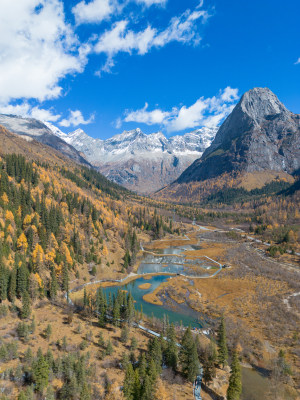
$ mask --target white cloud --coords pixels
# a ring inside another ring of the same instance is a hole
[[[135,52],[140,55],[148,53],[150,49],[163,47],[169,43],[174,41],[186,43],[198,44],[201,39],[197,31],[197,22],[200,18],[204,23],[210,15],[205,11],[192,11],[188,10],[180,16],[172,18],[169,25],[165,30],[159,31],[149,25],[142,31],[136,32],[128,28],[129,24],[129,20],[125,19],[119,21],[113,24],[111,29],[106,31],[99,37],[94,49],[97,54],[103,53],[107,55],[107,59],[106,64],[102,67],[101,71],[109,72],[114,65],[114,56],[120,52],[131,53]]]
[[[135,111],[125,111],[124,122],[131,122],[144,123],[150,125],[160,124],[169,132],[179,132],[191,128],[202,127],[200,126],[213,127],[218,126],[228,115],[232,110],[239,97],[238,94],[238,89],[227,87],[216,96],[209,98],[200,97],[195,103],[188,107],[184,105],[179,108],[174,108],[170,111],[164,111],[157,108],[149,112],[147,102],[143,108]]]
[[[145,6],[149,7],[153,5],[159,5],[164,6],[167,2],[167,0],[135,0],[136,2],[136,3],[145,5]]]
[[[124,119],[125,122],[133,122],[144,123],[148,125],[161,124],[163,123],[170,114],[169,112],[164,112],[159,109],[156,109],[152,111],[147,111],[148,105],[148,103],[145,103],[145,105],[142,109],[130,112],[128,111],[125,112],[126,116]]]
[[[88,23],[98,23],[108,18],[117,11],[120,6],[116,0],[94,0],[87,3],[85,1],[81,1],[72,8],[72,11],[75,17],[77,24]]]
[[[72,10],[77,24],[90,23],[99,23],[110,18],[114,15],[118,15],[129,2],[130,0],[125,1],[121,2],[117,0],[93,0],[88,2],[84,0],[82,0],[73,7]],[[164,6],[168,0],[131,0],[136,3],[148,7],[155,5]]]
[[[88,45],[81,46],[77,39],[71,26],[66,23],[63,8],[63,2],[59,0],[23,0],[18,2],[17,9],[15,2],[8,0],[1,0],[0,5],[0,103],[8,103],[11,99],[26,98],[34,98],[41,101],[60,96],[62,89],[58,82],[68,74],[82,72],[87,61],[87,54],[90,50]]]
[[[300,58],[298,58],[298,60],[294,63],[296,64],[300,64]]]
[[[238,93],[238,89],[234,89],[228,86],[229,87],[226,87],[221,96],[221,99],[226,102],[229,102],[237,100],[239,98]]]
[[[80,110],[73,110],[75,111],[70,110],[70,114],[68,118],[67,119],[63,119],[60,123],[59,121],[59,125],[64,127],[77,126],[82,124],[85,125],[89,124],[94,121],[94,115],[91,115],[89,119],[85,120]]]
[[[122,118],[117,118],[117,120],[112,124],[116,129],[120,129],[122,125]]]
[[[48,122],[58,122],[61,118],[61,114],[55,113],[53,109],[45,109],[30,105],[28,102],[23,102],[25,103],[15,105],[11,105],[0,106],[0,114],[9,114],[16,115],[27,118],[32,118]],[[76,126],[81,124],[85,125],[90,123],[94,121],[95,116],[93,114],[87,119],[84,118],[80,110],[69,110],[69,117],[61,120],[58,124],[65,127]]]
[[[16,115],[28,118],[34,118],[43,121],[55,122],[60,119],[61,115],[59,114],[55,114],[52,109],[47,109],[49,110],[39,108],[36,106],[32,107],[29,103],[25,102],[24,103],[16,105],[10,105],[0,106],[0,113],[5,114],[9,114]]]

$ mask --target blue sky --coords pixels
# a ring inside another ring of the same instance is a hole
[[[58,0],[22,0],[17,10],[11,0],[0,0],[0,112],[31,116],[51,122],[67,133],[80,127],[93,137],[106,138],[125,130],[139,127],[146,133],[162,130],[167,136],[193,130],[202,126],[214,126],[220,124],[244,92],[256,86],[268,86],[292,112],[300,113],[300,32],[299,23],[300,3],[296,0],[283,2],[276,0],[208,0],[201,2],[194,0],[121,0],[64,1]]]

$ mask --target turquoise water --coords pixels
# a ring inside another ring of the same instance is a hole
[[[148,303],[143,300],[144,295],[152,292],[162,283],[166,281],[171,275],[161,275],[159,276],[155,276],[148,280],[141,278],[139,278],[127,284],[121,285],[119,286],[107,287],[103,289],[107,296],[111,293],[111,295],[116,294],[120,288],[131,292],[135,300],[135,307],[138,311],[143,307],[143,313],[149,317],[153,316],[157,318],[163,318],[164,314],[168,316],[170,322],[179,325],[181,323],[186,326],[190,325],[193,327],[201,328],[202,324],[198,321],[199,313],[198,313],[187,306],[174,304],[174,308],[176,305],[176,311],[171,309],[166,305],[161,306]],[[138,286],[145,283],[150,283],[151,287],[147,290],[141,289]]]

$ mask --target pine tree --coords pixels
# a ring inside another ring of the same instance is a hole
[[[28,288],[28,282],[29,272],[27,268],[23,263],[17,270],[17,294],[19,298],[21,298],[23,294]]]
[[[16,297],[17,278],[17,272],[15,268],[11,272],[9,280],[8,297],[10,302],[14,302],[14,301]]]
[[[131,293],[129,292],[127,299],[127,304],[125,318],[128,323],[131,324],[135,314],[134,300]]]
[[[219,328],[217,341],[218,349],[218,361],[220,365],[225,366],[227,362],[228,356],[228,352],[226,334],[226,329],[225,325],[224,316],[222,316]]]
[[[140,355],[139,364],[139,375],[142,382],[143,382],[147,374],[147,362],[146,358],[145,353],[143,353]]]
[[[98,336],[99,337],[98,340],[98,344],[100,347],[104,347],[105,343],[102,332],[100,332]]]
[[[235,351],[233,355],[233,358],[231,368],[231,373],[229,381],[229,385],[227,391],[227,399],[230,400],[239,400],[242,392],[241,371],[240,364],[237,352]]]
[[[121,342],[126,344],[128,340],[129,332],[128,326],[126,325],[124,325],[121,332],[121,336],[120,338]]]
[[[157,373],[159,373],[161,372],[162,364],[162,351],[160,341],[155,337],[148,342],[148,357],[149,363],[152,359],[155,363]]]
[[[44,357],[41,353],[41,351],[38,351],[38,354],[36,362],[34,363],[33,370],[33,378],[36,386],[36,390],[41,393],[42,393],[44,389],[48,386],[49,374],[49,367]]]
[[[4,266],[0,266],[0,302],[1,302],[7,299],[8,283],[9,276],[8,275],[8,271]]]
[[[25,319],[29,317],[31,313],[30,303],[30,299],[29,295],[27,291],[26,291],[23,293],[22,302],[21,318],[24,319]]]
[[[213,359],[209,357],[207,353],[205,353],[203,365],[203,381],[207,384],[212,381],[212,380],[216,373],[214,364],[212,360]]]
[[[166,365],[170,367],[175,371],[177,370],[178,356],[178,348],[176,342],[176,336],[175,329],[173,323],[167,328],[167,344],[165,353],[166,357]]]
[[[190,382],[194,381],[199,371],[199,361],[197,351],[197,347],[191,332],[191,328],[189,326],[185,332],[182,339],[181,344],[179,355],[180,362],[182,367],[182,371],[184,375]]]
[[[113,352],[113,347],[110,339],[109,339],[106,346],[106,353],[107,355],[111,355]]]
[[[126,368],[124,381],[123,388],[124,395],[127,400],[135,400],[135,374],[131,363],[129,363]]]
[[[45,337],[47,340],[51,340],[50,339],[52,332],[52,328],[51,324],[48,324],[45,330]]]
[[[140,399],[143,400],[152,400],[153,398],[153,386],[151,382],[151,378],[147,375],[143,384],[141,392],[141,395]]]
[[[17,400],[27,400],[28,399],[24,391],[21,391],[18,396]]]
[[[53,268],[51,272],[51,277],[49,293],[50,297],[52,300],[56,298],[57,293],[58,289],[58,284],[56,276],[55,269]]]
[[[155,360],[151,358],[148,364],[147,373],[144,380],[145,381],[147,377],[148,377],[152,387],[155,383],[159,373],[158,372],[157,368],[157,364]]]
[[[80,400],[91,400],[91,390],[89,385],[85,382],[84,382],[82,386],[82,388],[80,394]]]

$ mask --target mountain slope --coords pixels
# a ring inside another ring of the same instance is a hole
[[[94,139],[88,136],[83,130],[79,129],[74,132],[67,135],[58,134],[64,140],[85,155],[86,159],[93,165],[97,167],[107,178],[137,192],[144,193],[152,192],[174,181],[195,159],[199,158],[203,152],[210,144],[216,132],[216,128],[203,128],[181,136],[175,136],[168,139],[160,132],[146,135],[139,129],[124,132],[106,140]]]
[[[31,118],[23,118],[19,116],[0,114],[0,124],[9,130],[9,131],[29,140],[33,139],[41,143],[49,146],[59,151],[68,158],[72,160],[83,164],[88,165],[88,163],[79,153],[76,149],[69,144],[64,141],[56,134],[44,123],[38,120]]]
[[[201,158],[196,160],[190,167],[186,169],[174,184],[160,193],[163,197],[180,193],[181,198],[185,197],[183,192],[192,189],[185,186],[189,184],[193,186],[193,192],[203,191],[205,187],[207,192],[221,188],[229,185],[234,186],[243,185],[243,180],[251,180],[252,188],[259,186],[265,177],[265,184],[278,176],[285,179],[299,169],[300,165],[300,116],[289,111],[268,88],[254,88],[244,94],[232,112],[223,123],[211,145],[204,153]],[[196,182],[202,182],[201,186]]]

